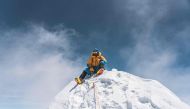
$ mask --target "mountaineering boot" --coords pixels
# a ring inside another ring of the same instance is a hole
[[[78,78],[75,78],[76,83],[79,84],[81,84],[85,81],[80,78],[81,77],[76,77]]]

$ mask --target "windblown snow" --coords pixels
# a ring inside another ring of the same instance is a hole
[[[154,80],[148,79],[144,79],[133,75],[126,72],[118,71],[115,69],[111,70],[113,71],[104,71],[104,72],[101,76],[94,78],[93,78],[86,80],[84,84],[78,86],[72,90],[71,89],[75,86],[76,82],[72,81],[56,96],[54,101],[49,107],[49,109],[190,109],[190,107],[179,99],[176,95],[167,88],[160,83]]]

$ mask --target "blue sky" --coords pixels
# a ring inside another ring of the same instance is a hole
[[[170,89],[184,101],[190,105],[190,85],[184,83],[189,83],[190,73],[190,42],[190,2],[187,0],[158,0],[154,1],[148,0],[83,0],[30,0],[0,0],[0,7],[0,81],[0,108],[9,109],[39,109],[45,109],[52,100],[55,95],[70,81],[81,72],[85,65],[86,60],[94,47],[99,48],[103,53],[109,62],[108,69],[115,68],[140,76],[158,80]]]

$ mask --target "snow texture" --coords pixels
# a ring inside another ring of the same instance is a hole
[[[157,81],[149,79],[144,79],[133,75],[126,72],[118,71],[115,69],[111,70],[113,71],[104,71],[104,72],[101,76],[94,78],[87,79],[84,84],[78,86],[74,89],[71,92],[71,89],[75,86],[76,82],[72,81],[56,96],[54,102],[53,101],[49,107],[49,109],[190,109],[190,107],[179,99],[176,95],[167,88]]]

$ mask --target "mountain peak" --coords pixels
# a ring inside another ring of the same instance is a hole
[[[49,106],[49,109],[190,109],[190,107],[186,104],[181,101],[176,95],[167,88],[157,81],[149,79],[144,79],[122,71],[118,71],[117,69],[113,69],[112,71],[104,71],[104,73],[98,77],[94,78],[87,79],[82,85],[78,85],[77,87],[72,90],[71,89],[75,86],[76,82],[72,81],[55,97],[55,101]]]

